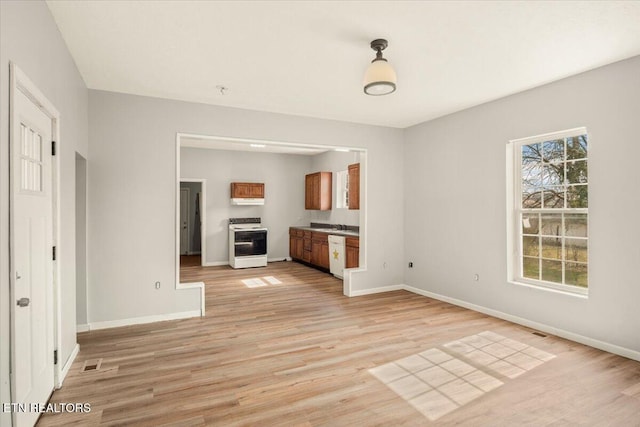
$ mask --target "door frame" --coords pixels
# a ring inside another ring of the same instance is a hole
[[[62,346],[60,299],[60,290],[61,276],[60,261],[62,257],[62,252],[60,246],[61,213],[60,208],[60,154],[61,150],[60,133],[60,113],[38,88],[15,63],[10,62],[9,115],[9,149],[12,150],[16,142],[13,124],[16,112],[14,102],[17,91],[21,92],[45,113],[50,118],[52,127],[52,138],[56,144],[56,155],[52,156],[51,166],[52,170],[52,243],[56,248],[56,260],[52,262],[53,276],[53,298],[51,302],[53,315],[53,350],[59,352]],[[10,293],[9,304],[11,308],[10,313],[10,348],[9,353],[11,370],[13,367],[11,343],[15,332],[13,329],[15,309],[11,302],[15,297],[15,259],[13,255],[15,251],[13,215],[14,197],[13,183],[9,185],[9,223],[10,279]],[[53,382],[56,389],[61,387],[63,378],[62,369],[63,363],[58,352],[59,358],[53,369],[54,375]],[[15,386],[13,372],[10,377],[10,385],[12,400],[15,393]],[[9,171],[10,177],[15,166],[10,158],[10,165]]]

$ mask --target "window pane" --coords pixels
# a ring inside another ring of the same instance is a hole
[[[545,187],[552,186],[558,186],[564,184],[565,179],[564,176],[565,163],[557,163],[557,164],[544,165],[543,184]]]
[[[587,223],[587,214],[565,214],[565,236],[572,237],[587,237],[588,230]]]
[[[524,236],[522,242],[522,250],[524,256],[528,256],[539,257],[539,241],[538,237],[534,236]]]
[[[565,260],[567,261],[588,262],[588,241],[585,239],[571,239],[567,238],[565,241]]]
[[[567,202],[568,208],[588,208],[588,187],[585,183],[584,185],[572,185],[568,186],[567,191]]]
[[[562,238],[558,237],[542,237],[542,257],[552,259],[562,260]]]
[[[542,214],[541,217],[542,224],[541,227],[541,234],[548,236],[561,236],[562,214]]]
[[[562,262],[558,261],[542,260],[542,280],[557,283],[562,283]]]
[[[542,159],[541,152],[541,143],[534,143],[536,144],[524,145],[522,147],[522,161],[523,167],[527,164],[531,164],[540,163]]]
[[[565,283],[570,285],[574,285],[582,287],[588,287],[588,270],[586,264],[570,263],[565,263]]]
[[[537,162],[533,162],[526,164],[523,161],[522,170],[522,187],[539,187],[542,185],[543,177],[543,168],[542,164]]]
[[[536,187],[537,188],[523,188],[522,193],[522,207],[526,209],[536,208],[540,208],[542,204],[542,194],[541,189]]]
[[[581,161],[576,161],[567,163],[567,180],[569,184],[586,184],[588,181],[587,167],[587,163],[586,159]]]
[[[552,162],[562,162],[564,159],[564,140],[562,139],[556,140],[543,142],[543,159],[545,163]]]
[[[561,209],[565,207],[564,204],[565,195],[564,191],[564,187],[545,187],[543,193],[543,208],[552,208]]]
[[[523,257],[523,277],[539,280],[540,276],[539,275],[539,262],[538,258]]]
[[[539,230],[539,214],[523,214],[522,219],[522,234],[538,234]]]
[[[587,157],[587,135],[581,135],[579,136],[567,138],[567,159],[578,159]]]

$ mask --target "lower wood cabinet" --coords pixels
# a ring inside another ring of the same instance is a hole
[[[303,238],[303,230],[298,230],[291,228],[289,233],[290,245],[290,257],[294,259],[303,259],[303,247],[304,243]]]
[[[345,237],[345,253],[346,251],[345,260],[345,268],[354,268],[359,267],[359,238],[355,237]]]
[[[311,262],[312,254],[311,232],[294,228],[290,228],[289,232],[290,248],[290,257],[293,259],[301,260],[305,262]]]
[[[327,269],[330,267],[329,262],[329,254],[328,233],[323,233],[311,232],[311,264]]]
[[[329,270],[330,266],[330,259],[328,239],[329,233],[306,231],[291,227],[289,231],[290,245],[290,258],[305,262],[324,269]],[[359,237],[345,237],[345,268],[354,268],[359,266]]]

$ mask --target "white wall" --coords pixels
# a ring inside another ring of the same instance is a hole
[[[76,168],[76,207],[75,211],[76,215],[76,257],[75,261],[76,273],[76,320],[77,324],[86,327],[87,321],[87,313],[88,309],[87,304],[87,235],[86,231],[87,225],[87,202],[86,198],[87,180],[87,163],[85,158],[76,153],[76,158],[75,162]]]
[[[344,152],[328,151],[312,157],[312,163],[311,167],[307,173],[322,172],[332,172],[332,210],[328,211],[320,211],[312,210],[306,211],[311,221],[321,223],[349,225],[359,225],[360,210],[351,210],[342,208],[338,209],[336,203],[337,189],[336,185],[337,181],[337,172],[346,170],[349,164],[359,163],[360,152]]]
[[[281,259],[289,256],[289,239],[288,228],[293,225],[309,224],[304,208],[304,176],[311,162],[310,156],[287,154],[242,152],[192,148],[181,148],[181,178],[207,178],[207,212],[206,263],[228,263],[228,219],[232,217],[261,217],[263,225],[268,228],[268,259]],[[230,203],[230,182],[265,182],[265,206],[235,206]]]
[[[406,283],[414,287],[488,308],[636,351],[640,351],[640,287],[638,283],[638,261],[640,257],[640,227],[635,226],[640,203],[638,164],[640,149],[637,123],[640,116],[640,56],[406,129],[404,161],[405,251],[406,259],[415,262],[415,268],[406,270]],[[590,234],[589,299],[586,299],[508,284],[506,278],[506,145],[508,140],[586,125],[589,134]],[[474,273],[480,274],[480,282],[473,282]]]
[[[352,286],[354,290],[403,283],[403,227],[402,130],[388,128],[167,100],[90,90],[90,137],[91,155],[89,183],[89,283],[90,322],[120,319],[198,309],[198,295],[168,289],[175,277],[175,165],[177,132],[313,144],[362,147],[368,149],[368,185],[371,190],[366,200],[370,233],[368,243],[367,271],[353,276]],[[152,284],[159,279],[164,285],[161,291],[155,291]]]
[[[0,335],[2,344],[0,352],[0,401],[9,402],[9,292],[8,214],[9,188],[8,184],[9,172],[8,156],[9,144],[8,116],[9,61],[16,63],[38,87],[61,113],[61,137],[59,155],[61,166],[61,239],[59,243],[61,276],[62,345],[59,350],[62,364],[66,362],[76,344],[75,261],[75,155],[76,151],[86,158],[88,153],[88,110],[88,95],[86,87],[73,61],[45,3],[40,1],[0,1],[0,131],[0,230]],[[0,425],[10,425],[9,414],[0,413]]]

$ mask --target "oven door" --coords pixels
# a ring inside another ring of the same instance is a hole
[[[266,255],[267,253],[267,230],[236,230],[234,237],[235,257],[249,256]]]

